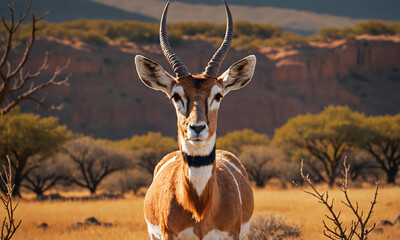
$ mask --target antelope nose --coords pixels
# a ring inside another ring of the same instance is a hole
[[[193,123],[190,123],[189,127],[197,133],[195,134],[198,134],[203,131],[206,127],[207,126],[203,123],[197,123],[191,122]]]

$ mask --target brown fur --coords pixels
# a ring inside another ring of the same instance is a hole
[[[217,129],[218,109],[210,110],[208,100],[213,101],[215,96],[210,96],[212,88],[216,85],[226,90],[226,83],[217,78],[204,75],[190,75],[176,79],[167,74],[163,76],[155,76],[148,73],[149,66],[140,64],[147,59],[138,57],[136,63],[139,67],[138,72],[145,84],[157,90],[163,91],[175,100],[171,92],[173,87],[181,86],[184,90],[184,95],[186,106],[182,103],[177,111],[179,144],[180,150],[166,155],[155,168],[153,182],[146,194],[144,206],[145,217],[148,222],[154,225],[159,225],[164,239],[173,239],[186,229],[193,227],[193,233],[201,239],[212,230],[217,230],[228,233],[234,239],[239,239],[242,224],[247,223],[253,214],[254,204],[252,189],[245,169],[236,157],[229,152],[217,150],[211,177],[208,181],[200,197],[188,177],[188,163],[184,161],[182,153],[182,140],[186,144],[188,128],[191,122],[198,123],[204,121],[208,127],[208,134],[205,142],[210,141]],[[239,81],[232,78],[231,89],[238,89],[237,84],[244,86],[250,79],[253,74],[242,66],[233,65],[233,69],[237,69]],[[242,84],[240,79],[243,74],[249,77]],[[177,158],[172,162],[166,163],[175,156]],[[205,156],[200,153],[192,150],[199,156]],[[204,150],[196,146],[195,150]],[[158,73],[163,74],[162,68]],[[154,78],[151,82],[147,78]],[[157,80],[162,79],[163,83]],[[140,67],[148,68],[144,70]],[[177,97],[175,101],[180,101]],[[185,111],[180,108],[184,107]]]
[[[184,176],[184,170],[185,164],[179,152],[170,153],[156,166],[155,176],[162,165],[175,156],[179,156],[176,160],[164,168],[154,180],[146,195],[144,208],[146,219],[154,225],[161,225],[162,231],[175,235],[192,226],[196,234],[200,239],[211,230],[216,229],[227,232],[231,235],[239,233],[241,224],[248,222],[252,216],[254,205],[253,196],[250,184],[248,181],[246,171],[237,158],[229,152],[217,150],[217,156],[221,155],[227,160],[236,165],[242,172],[243,176],[230,166],[227,166],[234,175],[238,183],[243,203],[241,208],[236,187],[231,175],[223,164],[228,165],[220,159],[215,162],[214,174],[207,185],[201,197],[198,197],[196,192],[191,188],[190,183]]]
[[[184,174],[181,174],[181,178],[178,183],[182,188],[178,192],[178,200],[184,208],[193,214],[193,217],[196,222],[200,222],[204,217],[204,213],[210,208],[211,204],[212,197],[217,193],[214,192],[215,180],[215,172],[206,187],[202,195],[199,197],[194,189],[192,185]]]
[[[198,121],[203,121],[207,122],[209,129],[209,138],[216,132],[217,126],[217,111],[209,112],[207,116],[205,103],[213,86],[218,85],[223,88],[222,82],[216,78],[207,76],[203,74],[199,75],[193,76],[192,75],[186,76],[178,79],[177,86],[182,86],[185,91],[185,95],[189,100],[188,112],[188,116],[182,116],[177,113],[178,119],[178,134],[181,134],[186,140],[187,136],[186,135],[188,126],[191,121],[200,122]]]

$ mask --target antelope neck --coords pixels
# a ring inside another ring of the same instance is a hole
[[[214,163],[216,156],[215,151],[216,153],[216,149],[215,144],[211,152],[209,155],[203,156],[190,155],[187,153],[182,151],[182,155],[185,162],[190,167],[200,167],[212,165]]]
[[[187,153],[181,147],[181,152],[184,163],[184,170],[186,178],[189,183],[189,188],[193,190],[197,193],[197,197],[193,196],[190,197],[192,201],[198,202],[199,200],[198,198],[202,196],[205,189],[208,189],[207,192],[212,191],[214,184],[208,184],[213,175],[215,171],[216,150],[215,143],[213,141],[210,151],[198,153],[200,151],[192,151],[192,154]],[[196,211],[201,212],[204,210],[203,208],[196,207]],[[211,187],[206,188],[207,184]],[[210,194],[205,194],[208,196]]]
[[[202,196],[205,189],[207,185],[211,186],[206,190],[209,191],[213,189],[214,183],[208,184],[209,182],[213,175],[215,163],[215,141],[213,141],[214,137],[213,137],[209,145],[196,147],[192,145],[192,147],[188,148],[182,146],[188,146],[187,142],[180,142],[181,146],[181,150],[182,156],[184,163],[184,170],[186,178],[189,183],[189,188],[193,190],[197,193],[197,197],[193,196],[190,197],[191,201],[199,202],[198,198]],[[196,207],[198,212],[202,212],[204,209]],[[191,190],[188,189],[190,193]]]

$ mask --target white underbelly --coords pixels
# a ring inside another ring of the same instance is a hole
[[[212,240],[216,239],[221,240],[229,240],[234,238],[231,235],[230,237],[228,232],[224,232],[216,229],[214,229],[210,231],[205,235],[204,234],[203,240]],[[152,224],[145,219],[147,224],[147,231],[149,232],[150,238],[152,240],[161,240],[163,239],[161,231],[161,226]],[[181,232],[176,236],[174,236],[174,239],[181,240],[200,240],[200,239],[194,232],[194,228],[192,227],[188,227],[190,228],[187,228]],[[242,224],[240,228],[240,239],[243,240],[247,240],[247,234],[250,228],[251,220],[251,219],[247,222]]]
[[[234,238],[227,233],[229,232],[225,232],[218,230],[215,229],[210,231],[203,237],[203,240],[229,240]],[[194,227],[190,227],[181,232],[176,236],[174,236],[174,239],[181,240],[200,240],[200,239],[194,232]],[[154,225],[149,222],[146,220],[148,228],[148,232],[150,236],[151,240],[161,240],[163,239],[160,225]],[[246,240],[247,239],[247,235],[250,226],[251,220],[241,225],[240,239],[242,240]]]
[[[201,239],[206,240],[229,240],[234,238],[230,237],[229,237],[228,233],[217,230],[211,230]],[[200,240],[200,238],[194,233],[193,228],[194,227],[190,227],[179,233],[176,239],[181,240]]]

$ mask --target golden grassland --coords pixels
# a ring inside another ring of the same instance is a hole
[[[33,240],[58,240],[71,239],[78,240],[101,239],[148,239],[145,221],[143,217],[143,197],[128,196],[124,199],[114,200],[80,201],[48,201],[42,202],[21,200],[16,212],[17,218],[24,220],[14,239]],[[276,189],[254,189],[255,199],[255,213],[266,214],[274,213],[285,218],[286,222],[300,226],[302,233],[300,239],[324,239],[322,231],[322,220],[327,212],[324,206],[319,204],[317,200],[296,188],[284,190]],[[400,187],[383,187],[379,190],[378,201],[370,223],[385,219],[392,220],[400,211]],[[361,209],[368,209],[374,193],[374,188],[364,188],[362,189],[350,189],[349,193],[351,198],[359,202]],[[73,224],[92,216],[103,222],[111,222],[116,225],[112,227],[90,227],[74,230],[70,228]],[[342,217],[345,223],[350,223],[352,215],[340,201],[344,200],[342,192],[338,189],[329,190],[329,195],[335,198],[335,208],[343,210]],[[373,233],[370,239],[400,239],[400,230],[398,225],[394,227],[385,227],[383,233]],[[46,230],[36,228],[41,222],[46,222],[50,227]],[[4,211],[2,211],[0,217],[4,217]],[[321,186],[320,191],[324,190]]]

